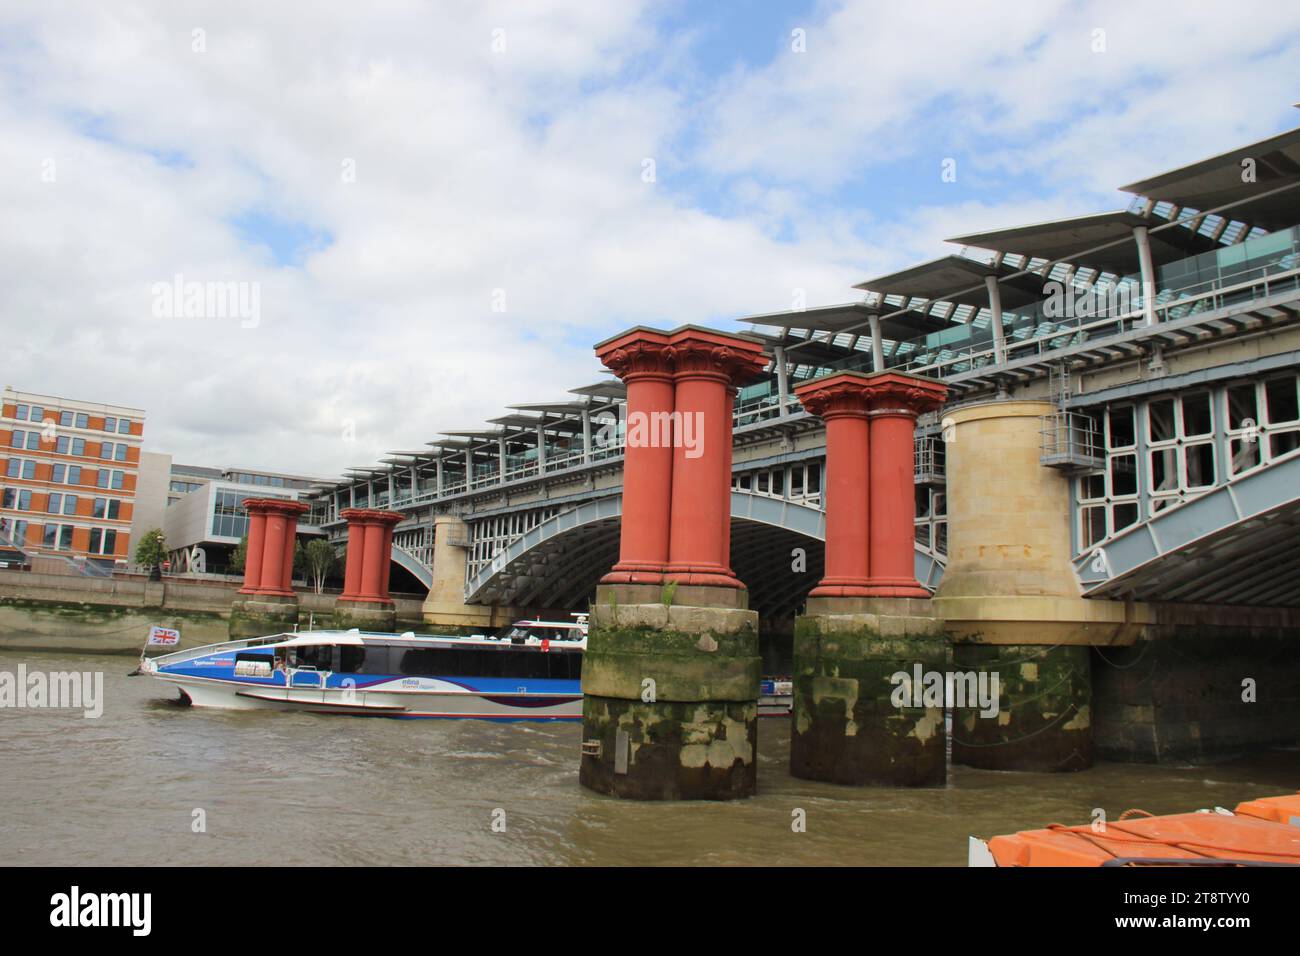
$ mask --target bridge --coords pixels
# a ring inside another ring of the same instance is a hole
[[[688,581],[688,606],[731,627],[749,613],[765,638],[794,636],[795,710],[791,772],[834,782],[931,785],[944,779],[942,708],[881,727],[880,673],[907,660],[1000,676],[1009,710],[993,722],[952,706],[952,762],[996,769],[1079,770],[1099,752],[1122,759],[1189,759],[1298,737],[1293,705],[1300,689],[1300,374],[1300,129],[1125,186],[1128,204],[1108,212],[954,237],[960,251],[861,283],[859,302],[745,318],[744,332],[629,330],[596,350],[613,373],[553,400],[515,404],[482,426],[448,429],[420,448],[399,450],[317,489],[309,519],[342,548],[354,508],[393,525],[391,538],[366,538],[429,592],[423,616],[432,628],[480,631],[528,613],[594,610],[582,781],[597,790],[634,796],[743,796],[753,792],[753,768],[723,726],[748,727],[748,717],[721,698],[730,672],[672,671],[681,700],[697,701],[737,763],[711,776],[650,733],[639,765],[622,730],[667,720],[688,738],[678,711],[635,701],[636,621],[656,620],[666,649],[684,637],[666,623],[673,598],[642,580]],[[629,410],[710,408],[717,388],[728,454],[668,465],[629,440]],[[630,552],[680,539],[695,558],[649,561]],[[1257,700],[1254,674],[1268,674],[1268,688]],[[686,667],[669,655],[654,666]]]

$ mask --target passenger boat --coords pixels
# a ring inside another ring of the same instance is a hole
[[[579,720],[582,714],[581,659],[587,643],[587,615],[574,615],[574,622],[520,620],[495,635],[426,636],[338,631],[311,631],[226,642],[141,660],[140,673],[177,685],[184,699],[194,705],[230,709],[280,709],[406,718],[474,718],[498,720]],[[790,714],[792,698],[789,682],[768,678],[761,683],[758,716],[781,716]]]
[[[1232,811],[1223,808],[1160,816],[1129,810],[1115,821],[1077,826],[1051,825],[1045,828],[994,837],[986,842],[972,835],[968,847],[968,865],[985,867],[1130,866],[1227,866],[1300,865],[1300,793],[1243,801]]]
[[[198,706],[232,709],[279,709],[401,718],[470,718],[541,721],[581,719],[580,669],[585,634],[562,640],[517,635],[456,637],[379,634],[353,630],[288,633],[216,644],[142,660],[139,672],[176,685],[185,699]]]

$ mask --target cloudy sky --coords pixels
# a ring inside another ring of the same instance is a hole
[[[0,10],[0,306],[5,382],[21,389],[147,408],[146,446],[192,464],[273,468],[327,477],[499,414],[507,403],[549,400],[601,376],[590,345],[628,325],[734,324],[748,314],[853,300],[852,283],[943,253],[946,236],[1125,205],[1116,186],[1300,124],[1300,6],[1270,0],[1165,4],[1050,2],[635,2],[432,0],[345,2],[5,2]],[[257,291],[257,315],[194,314],[165,296],[177,279]],[[942,181],[944,160],[955,160],[956,182]]]

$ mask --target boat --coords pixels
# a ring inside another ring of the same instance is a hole
[[[968,865],[975,867],[1040,867],[1221,866],[1300,865],[1300,793],[1244,801],[1231,811],[1224,808],[1158,816],[1139,810],[1127,811],[1114,821],[1076,826],[1050,825],[1045,828],[994,837],[987,841],[971,836],[968,845]]]
[[[475,634],[470,636],[398,634],[329,630],[286,633],[214,644],[140,660],[139,673],[176,685],[184,701],[198,706],[231,709],[273,709],[404,718],[467,718],[539,721],[578,720],[582,717],[581,662],[587,643],[587,615],[575,615],[573,621],[520,620],[493,635]],[[765,678],[760,692],[759,716],[778,716],[790,714],[790,683]]]
[[[196,706],[230,709],[272,709],[399,718],[468,718],[539,721],[580,720],[582,713],[580,670],[586,635],[560,640],[526,636],[424,636],[353,631],[309,631],[225,642],[141,660],[140,673],[177,685],[183,698]]]

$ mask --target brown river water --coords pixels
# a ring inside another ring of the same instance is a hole
[[[96,720],[70,710],[0,709],[0,865],[296,865],[579,864],[612,865],[965,865],[968,835],[988,836],[1055,823],[1086,823],[1097,806],[1111,819],[1132,806],[1158,813],[1186,811],[1294,790],[1300,783],[1300,750],[1275,750],[1209,767],[1103,764],[1077,774],[1012,774],[952,768],[947,788],[930,790],[855,789],[797,780],[787,773],[789,724],[780,718],[760,721],[759,796],[733,804],[630,803],[589,793],[577,784],[580,729],[577,725],[334,717],[272,712],[225,712],[175,706],[175,689],[149,678],[124,676],[135,664],[127,657],[0,651],[0,671],[96,671],[104,674],[104,711]],[[791,830],[796,809],[806,814],[806,833]],[[193,832],[198,809],[207,832]]]

